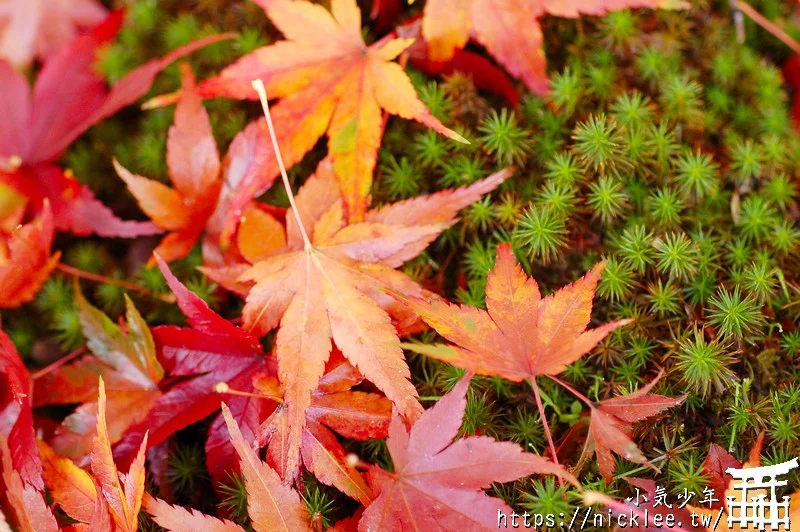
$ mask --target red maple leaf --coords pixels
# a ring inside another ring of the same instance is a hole
[[[274,360],[266,356],[256,338],[216,314],[198,297],[177,280],[163,261],[157,258],[159,265],[191,328],[172,326],[159,326],[152,330],[159,358],[168,375],[166,388],[142,422],[130,428],[115,448],[116,457],[124,464],[132,458],[145,432],[149,431],[148,445],[152,446],[160,443],[175,432],[216,412],[224,396],[214,391],[217,383],[224,383],[236,390],[253,392],[252,377],[260,373],[275,374]],[[235,456],[222,417],[218,416],[211,425],[206,446],[207,463],[213,478],[219,481],[226,479],[226,473],[235,463]],[[276,403],[257,397],[242,397],[232,396],[227,398],[230,409],[247,438],[253,439],[256,430],[274,409]]]
[[[742,465],[739,461],[723,448],[715,443],[712,442],[709,446],[709,450],[703,465],[702,471],[708,480],[708,488],[713,489],[716,494],[723,494],[726,490],[730,481],[729,475],[725,472],[728,468],[741,469]],[[722,497],[710,506],[719,509],[725,500]]]
[[[408,432],[401,418],[395,414],[390,424],[387,445],[394,464],[394,473],[375,467],[370,468],[370,482],[378,497],[367,508],[359,524],[359,531],[398,530],[474,530],[497,527],[498,510],[509,515],[513,510],[500,499],[489,496],[482,491],[495,482],[508,482],[534,474],[555,474],[576,484],[578,480],[557,465],[537,455],[524,452],[516,443],[498,442],[487,436],[473,436],[454,441],[462,422],[466,407],[466,394],[471,378],[467,376],[419,418]]]
[[[92,68],[98,48],[114,39],[121,26],[124,12],[118,10],[90,32],[77,38],[47,62],[39,73],[32,91],[25,77],[6,62],[0,60],[0,110],[5,118],[0,133],[0,183],[9,186],[27,199],[32,209],[39,210],[45,198],[50,200],[56,229],[82,235],[118,236],[131,237],[160,232],[153,224],[120,220],[94,197],[93,192],[73,179],[70,172],[61,170],[54,162],[70,144],[91,126],[137,100],[148,91],[156,75],[173,61],[209,44],[228,38],[227,34],[207,37],[175,50],[163,58],[140,66],[109,88]]]
[[[378,394],[349,390],[363,381],[363,377],[337,352],[333,352],[326,366],[326,372],[320,380],[318,388],[312,395],[300,449],[303,464],[321,482],[331,485],[364,504],[368,504],[373,498],[372,492],[356,469],[346,459],[347,454],[332,431],[354,440],[382,439],[386,437],[392,409],[391,402]],[[291,480],[293,472],[287,471],[288,455],[291,450],[286,416],[283,408],[278,408],[258,430],[257,437],[260,446],[268,445],[267,461],[280,474],[284,481]],[[254,385],[261,393],[270,392],[273,397],[283,397],[283,391],[277,379],[271,375],[254,380]]]
[[[24,482],[41,491],[45,488],[41,477],[42,463],[36,448],[36,437],[34,429],[31,398],[32,386],[29,374],[18,354],[17,349],[5,332],[0,329],[0,391],[0,436],[7,440],[7,446],[10,450],[11,463],[7,466],[18,472]]]
[[[630,394],[614,397],[601,401],[595,407],[589,402],[591,413],[590,437],[596,451],[599,471],[607,481],[611,481],[615,467],[612,451],[630,461],[647,465],[647,459],[631,439],[632,431],[632,424],[654,416],[666,409],[680,404],[686,397],[674,398],[649,393],[660,377],[660,375],[647,385]]]

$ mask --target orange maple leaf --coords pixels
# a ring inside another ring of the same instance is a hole
[[[54,224],[49,202],[45,202],[41,214],[34,220],[27,224],[16,227],[8,236],[0,235],[0,287],[0,308],[13,308],[32,300],[36,293],[58,263],[60,252],[50,254],[54,231]]]
[[[175,112],[174,124],[169,130],[167,141],[167,161],[170,178],[176,188],[172,189],[159,182],[133,174],[114,161],[115,168],[145,212],[157,226],[170,232],[156,248],[156,253],[167,262],[186,256],[198,240],[202,231],[216,204],[222,184],[220,159],[211,129],[209,118],[196,91],[194,77],[188,63],[181,65],[183,90]]]
[[[74,530],[87,531],[91,529],[102,530],[114,530],[122,532],[136,532],[138,525],[138,515],[141,508],[145,481],[145,452],[147,445],[147,433],[142,441],[138,452],[127,473],[123,474],[118,471],[113,459],[106,415],[106,396],[103,378],[99,377],[97,388],[97,401],[96,430],[92,443],[91,458],[91,474],[67,458],[56,455],[50,447],[39,441],[39,449],[43,464],[43,477],[53,499],[78,524],[73,526]]]
[[[276,123],[280,125],[279,138],[287,166],[296,165],[326,131],[329,138],[328,147],[350,219],[358,222],[364,217],[383,129],[382,109],[391,114],[418,121],[456,140],[467,142],[461,136],[447,128],[433,116],[419,99],[409,79],[400,65],[393,62],[413,41],[409,39],[385,38],[367,47],[362,37],[360,11],[354,0],[332,0],[330,13],[324,7],[302,0],[253,0],[265,9],[272,22],[287,39],[256,50],[225,69],[216,77],[201,84],[199,90],[203,97],[223,96],[240,99],[255,99],[250,83],[254,78],[263,80],[270,97],[280,99],[273,111]],[[241,187],[237,204],[240,208],[264,190],[279,172],[275,163],[271,168]],[[240,210],[230,214],[236,219]],[[230,223],[226,234],[232,234]]]
[[[0,434],[0,469],[2,469],[2,483],[5,488],[4,497],[14,514],[9,514],[9,518],[15,518],[18,527],[21,532],[55,532],[59,530],[56,520],[51,510],[46,503],[42,491],[24,480],[18,471],[14,470],[11,450],[4,435]],[[0,525],[5,523],[4,517],[0,511]],[[1,525],[0,530],[4,530]]]
[[[582,278],[542,299],[536,280],[526,276],[514,256],[510,244],[501,244],[498,248],[495,266],[488,276],[486,292],[487,311],[472,307],[454,305],[439,297],[424,299],[393,291],[392,295],[405,304],[452,344],[405,344],[406,349],[441,360],[481,375],[497,376],[516,382],[528,380],[531,385],[553,458],[557,462],[556,448],[549,429],[535,378],[546,374],[552,378],[593,348],[612,331],[631,320],[621,320],[586,331],[591,317],[592,301],[596,285],[606,263],[601,262]]]
[[[417,255],[445,229],[454,223],[457,211],[496,187],[510,175],[510,170],[501,171],[469,187],[420,198],[367,213],[365,222],[346,224],[344,206],[332,163],[329,159],[322,162],[315,175],[308,179],[295,199],[283,166],[263,84],[258,80],[252,86],[259,92],[282,176],[293,210],[286,223],[286,247],[244,272],[236,282],[252,284],[242,314],[244,326],[256,335],[262,335],[279,326],[275,342],[278,362],[278,376],[285,391],[288,443],[286,466],[287,478],[293,478],[299,463],[299,453],[312,393],[317,387],[334,344],[351,363],[392,401],[401,414],[412,420],[422,413],[392,318],[396,317],[401,324],[412,314],[385,293],[387,289],[422,297],[423,289],[395,268]]]
[[[436,61],[450,60],[457,49],[463,48],[471,36],[477,41],[514,76],[523,80],[530,90],[543,95],[548,89],[548,81],[542,31],[538,19],[545,14],[576,19],[580,14],[601,15],[617,10],[636,7],[670,9],[683,8],[689,4],[681,0],[427,0],[423,15],[422,32],[428,46],[429,59]]]
[[[230,434],[231,442],[239,455],[241,472],[244,477],[248,498],[248,511],[253,529],[258,532],[297,532],[310,531],[308,513],[305,505],[297,491],[288,486],[283,485],[278,474],[259,458],[251,443],[246,441],[226,404],[222,402],[221,409]],[[152,515],[155,522],[171,532],[244,532],[243,528],[231,522],[206,515],[194,510],[188,510],[178,506],[173,506],[164,501],[147,495],[145,499],[145,509]]]
[[[311,404],[307,412],[307,423],[302,436],[301,453],[303,464],[322,483],[333,486],[363,504],[368,504],[374,497],[361,475],[347,459],[347,454],[332,431],[354,440],[382,439],[386,437],[393,406],[386,398],[377,394],[350,389],[363,381],[363,377],[338,352],[334,352],[326,366],[326,372],[312,396]],[[285,411],[279,407],[262,425],[255,435],[259,446],[268,446],[266,458],[268,463],[285,479],[287,475],[285,468],[288,456],[286,451],[289,447]],[[253,385],[257,391],[268,396],[280,397],[284,394],[280,383],[271,375],[261,375],[254,378]]]
[[[495,265],[488,277],[486,292],[487,311],[471,307],[452,304],[441,298],[421,299],[397,293],[393,293],[441,335],[454,345],[437,344],[433,345],[409,344],[404,347],[483,375],[497,376],[516,382],[533,379],[540,375],[558,375],[570,364],[588,352],[613,330],[631,321],[621,320],[587,331],[596,284],[604,268],[604,263],[599,263],[584,277],[547,297],[542,298],[535,280],[526,276],[517,262],[509,244],[500,244]]]
[[[656,415],[666,409],[680,404],[686,397],[673,398],[649,393],[660,378],[661,374],[641,388],[626,395],[617,396],[595,403],[585,400],[590,407],[591,413],[590,433],[591,443],[595,447],[599,471],[602,477],[610,482],[616,465],[612,455],[612,451],[630,461],[641,464],[649,464],[648,460],[631,438],[632,432],[632,424]]]
[[[58,455],[44,442],[38,440],[39,450],[43,465],[43,478],[53,498],[66,514],[77,521],[84,523],[88,523],[92,520],[97,502],[97,488],[91,476],[69,459]]]
[[[298,452],[312,393],[317,386],[334,343],[351,363],[393,401],[401,413],[414,419],[421,411],[391,316],[401,323],[408,321],[410,313],[383,292],[390,288],[409,295],[423,296],[424,291],[410,279],[394,269],[420,252],[443,230],[454,222],[451,216],[414,220],[414,207],[420,207],[426,198],[408,202],[405,206],[367,213],[367,222],[344,225],[342,201],[336,192],[337,184],[330,164],[323,163],[297,194],[297,205],[301,223],[290,217],[287,221],[287,247],[280,253],[258,263],[240,276],[239,282],[255,283],[250,290],[243,312],[244,324],[256,334],[264,334],[279,325],[276,341],[279,375],[286,392],[289,448],[287,470],[291,474],[296,469]],[[478,190],[492,190],[508,173],[501,173],[473,186],[469,191],[470,197]],[[305,237],[302,227],[313,227],[311,234]],[[401,223],[401,209],[410,223]]]

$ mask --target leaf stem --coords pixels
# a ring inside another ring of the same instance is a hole
[[[767,19],[760,13],[747,3],[741,0],[732,0],[733,7],[737,9],[748,17],[765,30],[780,40],[796,53],[800,54],[800,44],[779,27]]]
[[[57,269],[67,274],[75,276],[79,278],[95,282],[115,285],[130,291],[140,293],[160,300],[167,303],[175,303],[176,300],[174,294],[161,294],[148,289],[137,284],[85,271],[60,262],[56,266]]]
[[[246,397],[271,400],[280,403],[284,403],[283,398],[261,393],[247,392],[234,389],[224,382],[218,382],[213,387],[214,392],[220,394],[225,394]]]
[[[286,190],[293,213],[302,236],[306,250],[310,249],[312,245],[300,216],[291,187],[278,143],[270,113],[266,90],[262,80],[256,79],[251,82],[252,87],[258,93],[259,97],[270,134],[271,139],[284,186]]]
[[[585,403],[591,408],[595,408],[596,404],[581,393],[565,382],[560,379],[556,377],[551,375],[546,376],[570,392],[574,395],[579,399]]]
[[[539,391],[535,378],[531,378],[530,381],[536,403],[540,416],[553,459],[553,463],[558,466],[559,464],[556,447],[554,443],[544,410]],[[559,476],[558,478],[559,486],[563,485],[563,481]]]

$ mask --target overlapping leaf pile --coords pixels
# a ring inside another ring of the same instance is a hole
[[[679,138],[698,143],[702,120],[694,85],[675,80],[671,98],[657,103],[674,124],[647,128],[657,106],[642,94],[614,104],[612,118],[600,113],[576,124],[568,149],[563,140],[579,113],[584,72],[548,76],[545,41],[546,19],[617,14],[622,23],[607,40],[626,68],[592,55],[587,101],[609,103],[616,78],[648,67],[654,84],[661,65],[632,63],[631,54],[640,44],[624,21],[631,8],[678,10],[690,7],[681,1],[429,0],[393,29],[402,9],[389,0],[371,4],[376,23],[364,29],[357,1],[257,0],[227,18],[267,16],[270,44],[245,33],[238,37],[193,27],[179,16],[167,35],[173,50],[136,68],[131,60],[110,84],[99,74],[127,44],[123,11],[108,12],[93,0],[60,0],[52,11],[38,0],[0,6],[0,208],[0,304],[14,326],[0,331],[0,447],[2,468],[0,530],[123,530],[230,531],[495,529],[498,515],[524,508],[557,513],[569,508],[570,490],[622,513],[629,508],[615,498],[630,487],[656,490],[646,475],[689,451],[674,484],[687,486],[699,476],[726,490],[722,464],[739,463],[716,445],[703,465],[693,463],[695,441],[638,434],[636,423],[665,416],[683,402],[691,416],[713,386],[724,389],[733,374],[722,351],[734,337],[746,351],[742,330],[763,325],[736,293],[723,289],[741,323],[723,315],[701,332],[705,299],[684,307],[693,320],[694,342],[681,333],[670,337],[685,358],[644,362],[654,349],[641,331],[680,309],[677,284],[701,275],[676,219],[687,204],[698,208],[698,221],[726,209],[742,228],[741,246],[763,242],[774,220],[742,197],[762,185],[748,178],[767,155],[730,155],[735,194],[704,205],[713,188],[702,178],[717,168],[698,151],[676,163]],[[163,70],[172,83],[143,106],[164,131],[149,166],[122,150],[104,157],[104,181],[121,182],[135,200],[106,203],[145,220],[123,220],[69,167],[87,130],[146,96]],[[535,140],[505,111],[481,119],[479,145],[469,144],[465,117],[489,115],[470,81],[453,74],[447,98],[405,69],[407,61],[429,75],[468,71],[477,87],[499,95],[538,120]],[[58,316],[61,346],[37,344],[35,372],[17,351],[16,325],[29,307]],[[605,373],[590,376],[588,359],[604,368],[615,337],[625,333],[642,346],[624,377],[604,384]],[[653,209],[657,236],[627,230],[604,249],[601,242],[629,205]],[[235,38],[241,58],[217,61],[212,69],[170,64],[195,52],[214,59],[216,43]],[[110,249],[127,249],[125,260],[143,273],[133,282],[104,270],[100,257]],[[741,413],[730,438],[764,411],[742,383],[735,394]],[[543,187],[526,163],[532,147],[552,158],[534,170],[553,182]],[[776,441],[792,442],[795,415],[786,409],[787,423],[771,433]],[[648,279],[648,314],[631,295],[637,278]],[[497,398],[504,420],[513,430],[498,432],[486,397]],[[564,251],[568,235],[581,259],[549,267]],[[150,20],[145,2],[131,9],[137,24]],[[90,242],[87,255],[63,253],[77,242]],[[259,100],[266,116],[232,100]],[[780,208],[797,210],[789,189]],[[784,294],[796,290],[793,279],[781,278]],[[770,363],[762,352],[747,368]],[[410,158],[432,176],[418,177]],[[606,303],[592,314],[596,292]],[[724,78],[726,65],[714,64],[714,74]],[[760,443],[748,465],[759,463]],[[72,262],[97,266],[85,272]]]

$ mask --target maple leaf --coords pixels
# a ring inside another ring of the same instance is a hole
[[[18,471],[14,470],[14,462],[6,438],[0,433],[0,464],[2,468],[2,483],[5,487],[5,496],[16,518],[18,528],[22,532],[57,532],[59,529],[54,516],[52,512],[46,503],[41,489],[25,481]],[[0,526],[5,521],[0,518]],[[35,448],[35,443],[31,445]]]
[[[42,211],[36,219],[24,225],[16,227],[7,237],[0,234],[0,286],[4,287],[0,295],[0,308],[12,308],[31,301],[58,262],[60,256],[60,252],[50,253],[54,231],[52,214],[49,206],[49,202],[45,202]]]
[[[372,492],[361,475],[347,460],[347,454],[331,430],[354,440],[381,439],[386,438],[392,407],[388,399],[373,393],[349,390],[364,379],[338,352],[334,352],[326,365],[326,372],[320,380],[318,389],[313,392],[300,448],[302,460],[306,467],[322,483],[333,486],[349,496],[367,505],[373,498]],[[287,469],[289,443],[285,410],[279,407],[259,429],[256,436],[260,447],[268,444],[267,461],[284,480],[292,474]],[[269,376],[257,376],[254,380],[254,387],[261,393],[279,397],[283,395],[283,390],[276,378]]]
[[[88,29],[99,23],[106,17],[107,12],[96,0],[8,0],[0,4],[0,59],[5,59],[18,68],[26,66],[35,58],[48,58],[56,53],[78,35],[79,31]]]
[[[80,531],[94,529],[133,532],[137,530],[139,513],[144,493],[145,471],[145,450],[147,446],[147,433],[143,438],[137,454],[127,473],[123,474],[118,471],[113,459],[106,413],[107,400],[103,378],[99,376],[97,387],[97,403],[96,429],[92,441],[90,473],[79,467],[70,459],[56,455],[50,447],[42,442],[37,442],[44,464],[43,476],[52,497],[65,513],[79,523],[72,528]]]
[[[198,240],[206,222],[213,212],[222,183],[220,159],[211,129],[209,118],[195,89],[195,81],[189,64],[181,64],[183,90],[175,112],[174,124],[169,130],[167,141],[167,161],[170,178],[176,188],[171,189],[159,182],[133,174],[114,161],[115,168],[143,209],[157,226],[170,232],[154,251],[167,262],[186,256]]]
[[[207,515],[195,510],[188,510],[179,506],[173,505],[145,493],[143,507],[151,515],[155,523],[170,532],[244,532],[243,528],[232,522]]]
[[[9,449],[11,460],[8,466],[16,471],[25,483],[40,491],[45,488],[41,477],[42,471],[42,463],[36,448],[36,436],[34,431],[31,398],[31,380],[28,372],[19,356],[16,348],[6,333],[0,329],[0,387],[0,433]]]
[[[92,476],[78,466],[68,458],[58,456],[45,442],[38,441],[38,447],[43,463],[43,477],[53,499],[69,517],[79,522],[88,523],[92,520],[97,505],[98,491]]]
[[[506,73],[483,55],[468,50],[460,49],[454,50],[452,57],[443,61],[436,61],[429,58],[428,48],[421,36],[421,18],[417,17],[395,29],[399,37],[416,39],[407,51],[410,64],[430,76],[448,76],[456,72],[464,73],[470,77],[476,88],[493,93],[503,98],[513,107],[518,107],[520,99],[519,94]]]
[[[208,305],[176,279],[164,261],[157,257],[157,262],[191,327],[163,326],[155,327],[152,332],[159,357],[171,380],[177,379],[155,402],[150,410],[140,423],[131,426],[114,450],[121,463],[131,460],[144,434],[149,431],[149,446],[157,445],[177,431],[218,411],[223,395],[214,391],[217,383],[224,383],[235,389],[249,392],[253,390],[252,383],[253,376],[260,373],[275,374],[274,360],[265,356],[257,338],[214,313]],[[218,416],[211,424],[206,449],[207,464],[214,480],[221,481],[226,479],[226,474],[235,463],[233,450],[222,417]],[[275,402],[256,397],[233,397],[229,398],[229,407],[248,438],[253,438],[256,430],[274,409]]]
[[[510,174],[509,169],[499,172],[469,187],[411,200],[366,213],[364,222],[345,224],[343,205],[332,161],[326,158],[300,190],[295,201],[283,165],[280,171],[292,205],[292,215],[286,222],[286,249],[256,264],[239,277],[238,282],[255,283],[248,294],[242,316],[245,327],[260,336],[277,327],[276,346],[279,379],[284,388],[288,443],[286,472],[289,478],[294,476],[312,393],[317,387],[334,344],[351,363],[389,398],[403,415],[412,420],[422,412],[391,316],[402,324],[409,316],[384,291],[391,289],[410,295],[420,296],[424,293],[416,283],[393,268],[416,256],[445,229],[454,223],[457,211],[496,187]],[[270,133],[274,130],[263,84],[259,80],[252,85],[259,92]],[[278,139],[273,133],[272,138],[279,163]]]
[[[248,498],[248,511],[253,529],[257,532],[293,532],[310,531],[307,509],[297,492],[288,486],[283,485],[278,474],[259,458],[251,445],[246,441],[226,404],[220,406],[233,445],[239,458],[240,469],[244,477]],[[241,527],[233,523],[180,507],[170,505],[162,500],[147,496],[145,500],[145,509],[152,515],[155,522],[171,532],[233,532],[244,531]]]
[[[742,464],[720,446],[712,442],[709,446],[709,450],[703,465],[702,471],[708,482],[708,488],[713,489],[715,493],[724,493],[728,487],[729,479],[725,471],[729,468],[742,469]],[[715,503],[710,507],[717,508],[725,501],[721,499]]]
[[[557,475],[577,485],[577,480],[557,465],[537,455],[524,452],[516,443],[498,442],[487,436],[475,436],[453,441],[457,435],[466,409],[466,394],[471,378],[469,374],[420,417],[408,432],[399,416],[395,415],[390,424],[387,445],[394,464],[393,474],[373,466],[370,471],[370,483],[378,496],[367,508],[359,524],[359,531],[396,530],[472,530],[497,527],[498,510],[508,513],[512,511],[501,499],[490,497],[482,491],[495,482],[508,482],[536,473]]]
[[[608,481],[612,479],[615,466],[612,451],[630,461],[641,464],[648,464],[648,461],[631,438],[632,432],[632,424],[656,415],[666,409],[680,404],[686,397],[672,398],[648,393],[660,378],[660,374],[651,382],[633,393],[604,400],[595,405],[589,402],[591,412],[590,437],[595,447],[600,474]]]
[[[84,335],[88,338],[88,346],[94,355],[85,355],[72,363],[63,365],[36,380],[35,405],[83,403],[55,430],[52,444],[57,454],[85,462],[91,450],[98,413],[97,392],[98,377],[102,376],[109,385],[108,406],[111,416],[108,436],[112,443],[118,441],[129,426],[142,421],[161,394],[158,385],[165,373],[157,358],[152,333],[131,301],[126,297],[127,334],[99,310],[89,304],[77,288],[75,298]]]
[[[485,47],[489,53],[515,77],[522,79],[531,91],[543,95],[548,89],[548,79],[543,44],[543,34],[538,19],[546,14],[554,16],[576,18],[581,14],[592,15],[603,15],[611,11],[630,8],[677,9],[687,7],[688,3],[681,0],[622,0],[610,2],[606,0],[429,0],[425,6],[422,22],[422,33],[427,43],[429,58],[434,61],[443,61],[451,59],[457,50],[463,48],[471,37]]]
[[[138,517],[144,491],[145,475],[145,450],[147,446],[147,433],[142,441],[136,458],[131,465],[127,474],[120,474],[117,470],[113,457],[106,418],[106,396],[102,377],[100,377],[97,405],[97,431],[92,443],[91,462],[91,470],[97,484],[98,492],[102,494],[111,515],[119,530],[133,532],[137,531]]]
[[[253,0],[265,9],[271,21],[287,39],[256,50],[225,69],[217,76],[201,84],[198,91],[205,97],[222,96],[239,99],[254,99],[251,80],[262,79],[271,97],[281,100],[274,108],[275,122],[280,125],[279,140],[288,166],[296,165],[326,131],[329,137],[328,148],[343,195],[347,213],[352,221],[362,221],[366,209],[383,128],[382,109],[391,114],[418,121],[456,140],[467,142],[435,118],[419,99],[403,68],[392,61],[412,43],[410,39],[385,38],[370,46],[365,45],[361,32],[361,16],[355,0],[333,0],[330,13],[324,7],[302,0]],[[266,189],[280,170],[274,160],[272,166],[242,182],[229,212],[223,240],[230,237],[246,204]]]
[[[25,77],[5,61],[0,61],[0,105],[4,118],[4,127],[0,129],[0,184],[5,184],[26,198],[32,209],[39,210],[46,198],[50,201],[56,228],[82,235],[118,236],[131,237],[161,232],[150,223],[119,220],[113,212],[98,201],[91,190],[73,179],[70,172],[55,166],[54,162],[72,142],[93,125],[124,107],[133,103],[148,91],[158,73],[175,60],[209,44],[228,38],[228,34],[207,37],[175,50],[163,58],[151,61],[135,69],[109,88],[92,68],[98,48],[113,39],[121,27],[124,13],[117,11],[89,32],[75,39],[47,62],[39,73],[32,91]]]
[[[278,530],[295,531],[308,530],[308,515],[306,507],[297,493],[289,487],[283,485],[278,474],[259,458],[250,444],[246,442],[236,422],[227,406],[223,403],[221,407],[223,416],[230,435],[231,441],[239,457],[240,468],[245,480],[248,497],[248,511],[254,529],[258,532],[273,532]]]
[[[737,483],[725,470],[729,467],[737,469],[745,469],[761,467],[761,454],[765,435],[762,431],[758,437],[750,452],[747,460],[742,465],[725,450],[712,443],[709,448],[709,452],[703,467],[703,472],[709,476],[709,487],[716,489],[721,485],[721,490],[714,493],[724,493],[719,497],[719,503],[710,507],[696,507],[692,505],[686,506],[694,514],[698,516],[702,527],[705,522],[711,525],[703,528],[710,532],[717,530],[724,532],[742,532],[749,529],[749,526],[741,527],[739,522],[735,520],[730,527],[728,523],[729,513],[729,500],[741,502],[744,491],[733,486]],[[800,491],[795,491],[789,498],[789,508],[787,516],[790,523],[796,522],[800,517]],[[765,489],[748,489],[747,494],[749,502],[760,496],[770,499],[770,493]],[[766,506],[764,516],[769,520],[770,509]],[[745,509],[738,509],[734,515],[741,516]]]
[[[454,344],[406,344],[406,348],[482,375],[495,376],[517,382],[526,380],[530,382],[542,420],[546,419],[536,383],[536,376],[548,376],[584,400],[591,407],[593,403],[554,377],[587,353],[612,331],[631,320],[620,320],[587,331],[595,288],[605,265],[602,261],[582,278],[542,299],[536,280],[526,276],[508,243],[498,245],[496,262],[487,279],[486,296],[487,311],[472,307],[455,305],[437,297],[426,299],[393,292],[393,296],[404,303],[442,336]],[[557,459],[556,449],[546,421],[544,427],[552,455]],[[605,411],[598,411],[597,417],[605,419]],[[600,423],[597,430],[606,426]]]
[[[494,376],[517,382],[543,375],[553,376],[560,373],[570,364],[588,352],[612,331],[631,320],[621,320],[588,330],[595,287],[605,265],[601,262],[582,278],[547,297],[542,298],[535,280],[526,276],[515,258],[510,244],[498,245],[496,262],[487,279],[486,298],[487,311],[471,307],[452,304],[438,297],[427,299],[409,297],[400,293],[393,293],[441,335],[454,344],[407,344],[406,348],[483,375]]]

